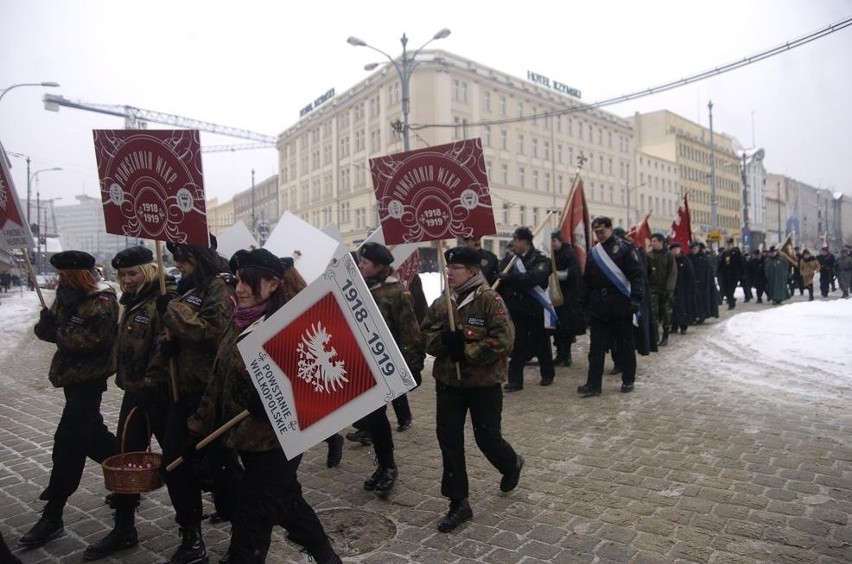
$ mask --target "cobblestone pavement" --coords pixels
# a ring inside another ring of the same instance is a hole
[[[719,324],[730,315],[772,306],[741,303],[734,312],[722,311],[722,318],[673,337],[661,353],[640,359],[636,392],[620,395],[618,376],[606,376],[604,395],[580,400],[574,390],[585,379],[587,339],[581,338],[574,351],[575,365],[559,368],[552,387],[538,387],[537,366],[527,367],[525,389],[504,399],[504,435],[527,460],[518,489],[508,495],[499,493],[499,476],[476,448],[469,431],[467,440],[473,520],[451,535],[436,532],[436,522],[447,506],[439,491],[441,460],[434,433],[434,396],[429,382],[410,395],[415,418],[412,429],[395,435],[401,477],[388,500],[380,500],[360,486],[374,465],[370,448],[348,442],[340,468],[326,469],[324,444],[313,448],[303,458],[300,475],[308,501],[316,508],[345,561],[370,563],[439,562],[852,562],[852,405],[848,374],[819,390],[800,385],[803,368],[785,359],[750,359],[735,344],[719,342]],[[2,363],[0,423],[0,531],[24,562],[80,562],[86,545],[102,536],[111,526],[111,511],[102,503],[105,492],[100,467],[88,462],[82,484],[65,511],[66,535],[28,553],[17,548],[17,539],[35,523],[43,503],[36,499],[47,482],[53,433],[63,404],[61,391],[49,387],[46,377],[51,348],[31,338]],[[147,563],[165,559],[177,545],[176,527],[165,488],[144,497],[138,513],[139,547],[122,554],[112,562]],[[308,558],[285,540],[285,531],[276,530],[269,562],[306,562]],[[212,563],[227,549],[230,525],[203,523]],[[104,416],[114,426],[121,396],[112,384],[104,399]],[[207,496],[204,510],[213,511]]]

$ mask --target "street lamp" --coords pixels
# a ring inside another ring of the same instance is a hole
[[[64,170],[60,167],[56,167],[38,170],[29,175],[30,159],[28,156],[26,159],[27,163],[28,172],[27,193],[27,219],[28,225],[31,225],[30,214],[30,206],[31,192],[32,180],[35,179],[38,183],[38,175],[43,172],[58,171]]]
[[[385,56],[395,68],[400,78],[403,120],[402,124],[394,124],[397,130],[401,129],[403,136],[403,147],[406,152],[410,150],[409,133],[409,115],[410,105],[409,90],[410,78],[419,62],[415,60],[417,55],[432,41],[448,37],[451,33],[449,29],[443,28],[430,39],[410,55],[406,49],[408,40],[404,33],[400,39],[403,49],[402,57],[398,61],[385,52],[370,45],[361,39],[351,36],[346,40],[350,45],[358,47],[367,47]],[[379,64],[371,63],[364,66],[367,71],[374,70]]]
[[[0,93],[0,102],[6,94],[13,89],[20,87],[58,87],[61,85],[59,83],[51,81],[35,83],[24,83],[14,84],[4,89]]]
[[[644,182],[636,186],[631,189],[628,182],[626,187],[626,191],[627,221],[626,220],[628,230],[631,226],[630,220],[631,206],[631,193],[636,190],[642,187],[647,185],[647,182]]]

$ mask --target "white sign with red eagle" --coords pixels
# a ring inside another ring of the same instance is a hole
[[[262,399],[272,426],[287,457],[294,457],[360,418],[415,387],[414,379],[353,259],[345,247],[340,245],[324,273],[239,343],[239,349],[254,384]]]

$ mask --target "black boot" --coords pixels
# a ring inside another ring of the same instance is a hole
[[[64,533],[64,524],[62,518],[65,500],[49,500],[46,505],[39,520],[19,541],[19,545],[29,548],[39,547],[60,536]]]
[[[304,549],[310,556],[316,564],[343,564],[341,559],[334,550],[327,538],[325,543],[316,547]]]
[[[385,495],[392,489],[395,484],[398,474],[398,469],[395,467],[384,467],[380,465],[377,469],[364,483],[364,489],[370,491],[374,491],[378,494]]]
[[[569,344],[566,348],[564,362],[563,360],[563,365],[567,367],[571,367],[573,363],[571,349],[571,345]]]
[[[87,547],[83,555],[85,560],[96,560],[135,546],[139,543],[134,521],[135,506],[117,508],[115,514],[115,524],[114,529],[99,541]]]
[[[451,500],[450,507],[448,513],[440,520],[437,527],[440,532],[449,532],[455,529],[461,524],[471,519],[473,514],[467,498],[459,500]]]
[[[658,344],[658,346],[667,346],[668,342],[669,333],[670,329],[668,328],[664,328],[663,332],[663,336]]]
[[[327,467],[330,468],[337,467],[342,460],[343,450],[343,436],[337,433],[326,439],[328,445],[327,456]]]
[[[209,560],[202,537],[200,523],[195,525],[180,528],[180,533],[182,540],[180,545],[177,550],[169,560],[169,564],[207,564]]]

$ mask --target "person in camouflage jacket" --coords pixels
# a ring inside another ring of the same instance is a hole
[[[62,388],[66,400],[54,437],[51,471],[49,485],[39,498],[48,501],[41,518],[19,541],[22,546],[30,548],[41,546],[64,532],[62,516],[67,499],[79,486],[87,457],[99,463],[117,451],[117,439],[105,426],[100,409],[102,395],[106,388],[106,380],[115,370],[114,351],[118,306],[114,290],[95,281],[93,271],[95,260],[93,256],[81,251],[66,251],[54,255],[50,260],[60,274],[55,300],[49,309],[43,309],[34,330],[39,339],[56,344],[57,348],[50,367],[49,379],[54,386]]]
[[[159,342],[159,362],[166,363],[173,357],[177,368],[178,400],[170,405],[163,446],[163,467],[183,454],[189,435],[185,421],[197,408],[209,381],[219,343],[230,318],[232,289],[227,280],[231,278],[227,262],[216,253],[214,238],[210,247],[168,243],[167,247],[181,273],[176,296],[167,294],[156,297],[156,307],[171,338]],[[181,534],[181,543],[170,562],[183,563],[206,559],[206,549],[201,535],[202,503],[201,464],[182,464],[164,476]],[[217,442],[204,450],[212,472],[214,501],[218,507],[232,505],[233,501],[222,501],[221,498],[230,499],[229,491],[237,479],[238,471],[234,456],[222,450],[221,443]]]
[[[415,380],[419,382],[425,356],[418,323],[412,301],[407,295],[402,284],[393,274],[393,256],[389,249],[383,245],[373,242],[366,242],[358,250],[358,267],[379,309]],[[398,475],[398,471],[393,453],[394,445],[385,405],[374,411],[366,417],[367,427],[374,446],[378,465],[377,469],[364,483],[364,489],[372,491],[381,496],[386,495],[394,485]]]
[[[449,512],[438,522],[438,531],[449,532],[473,517],[468,500],[469,487],[465,461],[464,430],[466,417],[469,410],[476,444],[486,457],[502,474],[500,489],[506,493],[516,487],[524,460],[501,435],[501,423],[503,394],[501,385],[507,374],[507,358],[511,354],[515,337],[513,324],[501,296],[486,285],[479,269],[479,254],[467,247],[457,247],[446,252],[448,286],[452,291],[454,324],[450,325],[446,296],[441,296],[433,302],[422,324],[427,353],[434,356],[433,375],[436,381],[436,418],[437,436],[443,459],[442,494],[450,500]]]
[[[145,451],[149,446],[151,431],[161,444],[165,441],[164,433],[170,400],[167,368],[158,361],[155,352],[155,342],[161,331],[161,324],[156,307],[156,299],[160,292],[158,281],[158,266],[153,263],[153,252],[144,246],[135,246],[123,250],[116,254],[111,263],[115,269],[122,293],[119,302],[122,307],[118,329],[117,346],[116,385],[124,391],[119,416],[116,434],[122,441],[120,448],[127,452]],[[109,496],[110,504],[116,511],[114,528],[104,537],[85,549],[84,558],[88,560],[100,559],[139,544],[134,521],[135,508],[139,503],[139,494],[115,494]],[[176,289],[173,278],[169,277],[167,292],[174,295]]]
[[[289,539],[303,546],[317,563],[339,563],[340,559],[335,553],[316,514],[303,498],[297,474],[302,455],[287,460],[238,349],[237,344],[294,296],[305,285],[303,280],[292,267],[286,276],[281,261],[264,248],[250,251],[238,251],[230,261],[237,276],[234,313],[220,343],[213,369],[213,375],[197,411],[187,422],[188,429],[197,437],[206,435],[248,408],[250,414],[227,432],[225,438],[227,446],[238,451],[246,470],[239,484],[239,493],[233,519],[228,557],[231,562],[264,562],[270,546],[272,530],[276,524],[287,529]]]

